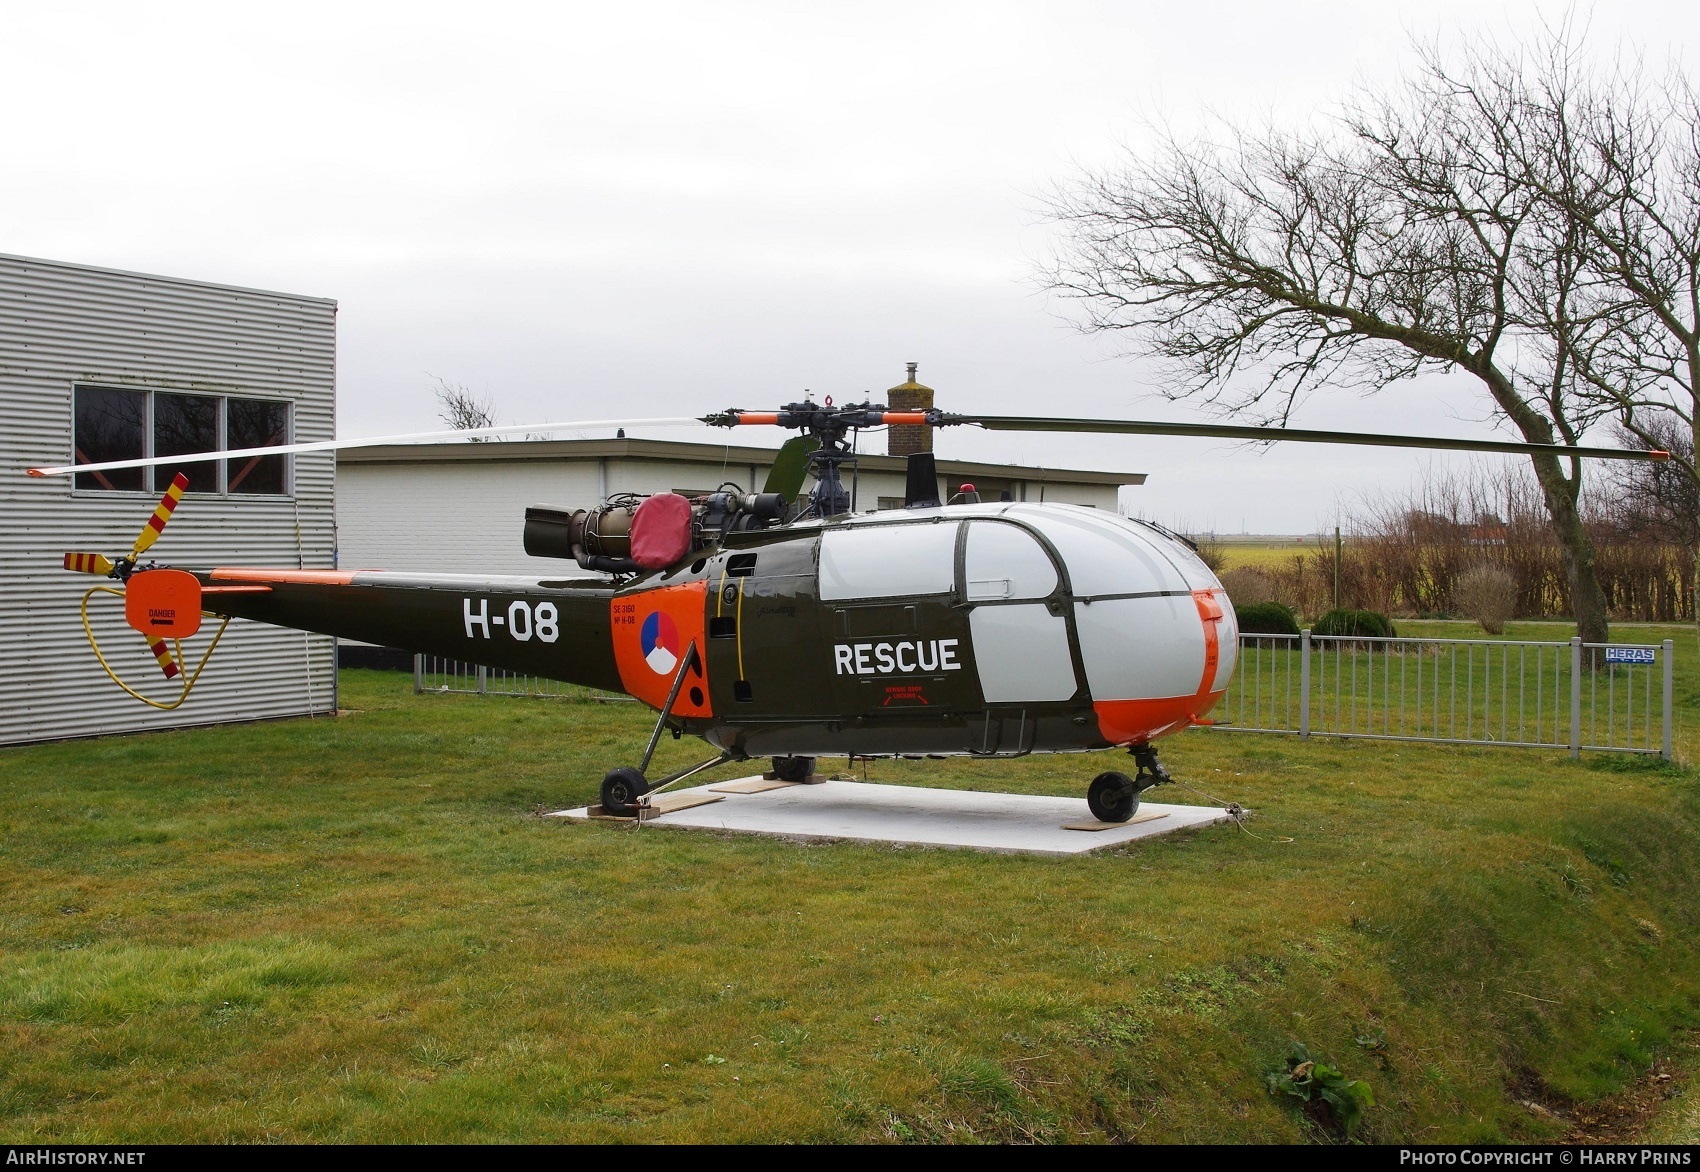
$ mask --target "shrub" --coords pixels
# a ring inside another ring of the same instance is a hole
[[[1258,568],[1241,566],[1219,573],[1219,579],[1230,598],[1237,606],[1269,602],[1275,599],[1275,591],[1268,575]]]
[[[1330,611],[1320,616],[1312,626],[1313,634],[1321,636],[1349,636],[1365,638],[1377,638],[1392,637],[1396,635],[1396,629],[1388,617],[1378,612],[1367,610],[1354,610],[1342,608]]]
[[[1313,1056],[1305,1045],[1293,1042],[1283,1068],[1266,1073],[1266,1081],[1271,1093],[1287,1095],[1302,1102],[1306,1113],[1324,1127],[1350,1136],[1360,1123],[1365,1109],[1374,1106],[1374,1096],[1367,1082],[1348,1078],[1339,1068]]]
[[[1191,544],[1200,559],[1213,574],[1221,575],[1225,562],[1226,552],[1225,545],[1212,537],[1204,537]]]
[[[1503,634],[1506,623],[1515,613],[1518,590],[1516,578],[1503,567],[1484,563],[1471,567],[1459,576],[1453,592],[1456,607],[1460,612],[1479,623],[1485,632],[1495,635]]]
[[[1236,620],[1241,633],[1256,634],[1284,634],[1295,635],[1300,632],[1292,611],[1284,605],[1274,602],[1259,602],[1235,607]]]

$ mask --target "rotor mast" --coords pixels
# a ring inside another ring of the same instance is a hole
[[[799,517],[829,518],[850,512],[852,498],[842,482],[841,467],[854,463],[856,456],[848,437],[853,430],[896,425],[929,427],[938,425],[940,413],[934,410],[891,411],[885,405],[869,402],[835,407],[829,399],[823,406],[809,400],[785,405],[777,411],[761,412],[733,409],[702,417],[701,423],[722,427],[762,424],[803,431],[816,439],[818,445],[809,457],[809,470],[817,480]]]

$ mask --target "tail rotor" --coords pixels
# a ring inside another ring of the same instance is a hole
[[[151,515],[140,531],[128,554],[114,560],[100,553],[84,552],[66,552],[63,563],[65,570],[126,581],[133,572],[139,559],[158,539],[181,501],[189,483],[188,477],[179,471],[175,476]]]
[[[118,685],[135,697],[157,708],[175,708],[184,701],[200,669],[184,679],[184,694],[172,703],[162,703],[143,696],[123,682],[101,654],[88,613],[89,598],[100,592],[123,599],[126,623],[141,634],[167,681],[185,676],[180,640],[193,636],[201,628],[200,583],[192,574],[152,564],[138,569],[138,560],[156,543],[181,501],[190,481],[179,471],[136,538],[129,552],[115,560],[97,552],[66,552],[63,565],[66,570],[117,580],[123,587],[96,585],[84,594],[82,605],[83,625],[99,661]],[[212,651],[210,646],[201,666]]]

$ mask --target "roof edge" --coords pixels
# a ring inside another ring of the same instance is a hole
[[[337,307],[338,303],[334,298],[294,293],[156,273],[148,273],[105,266],[4,253],[0,253],[0,262],[17,262],[23,264],[176,284],[293,301]]]

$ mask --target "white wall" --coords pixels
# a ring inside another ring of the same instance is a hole
[[[493,443],[475,459],[371,460],[345,456],[338,467],[340,568],[568,576],[583,573],[572,561],[529,557],[523,551],[523,520],[526,507],[542,503],[571,508],[591,508],[607,493],[714,489],[726,480],[759,489],[767,474],[766,464],[631,457],[601,461],[595,458],[513,459]],[[1115,510],[1117,486],[1046,481],[1044,500]],[[862,469],[856,497],[860,510],[873,510],[882,496],[902,498],[906,487],[903,473]],[[1027,481],[1027,500],[1040,500],[1040,482]]]
[[[0,743],[332,711],[335,702],[332,640],[236,621],[188,702],[175,712],[154,711],[125,695],[102,672],[86,643],[77,608],[83,592],[102,580],[62,570],[66,551],[127,552],[157,503],[157,493],[75,491],[70,477],[27,479],[26,467],[72,462],[72,384],[96,383],[225,394],[248,392],[292,398],[297,440],[329,439],[334,432],[335,302],[0,255],[0,509],[7,521],[0,525]],[[334,462],[328,455],[295,456],[295,498],[188,495],[147,557],[191,569],[234,564],[329,567],[333,549]],[[181,688],[164,680],[142,637],[121,622],[119,600],[98,596],[90,608],[110,661],[134,687],[166,700]],[[184,647],[193,660],[206,645],[216,622]]]
[[[597,461],[452,462],[359,464],[344,460],[339,467],[338,557],[340,568],[456,573],[575,575],[583,573],[572,561],[529,557],[523,550],[524,511],[536,503],[588,508],[599,500]]]

